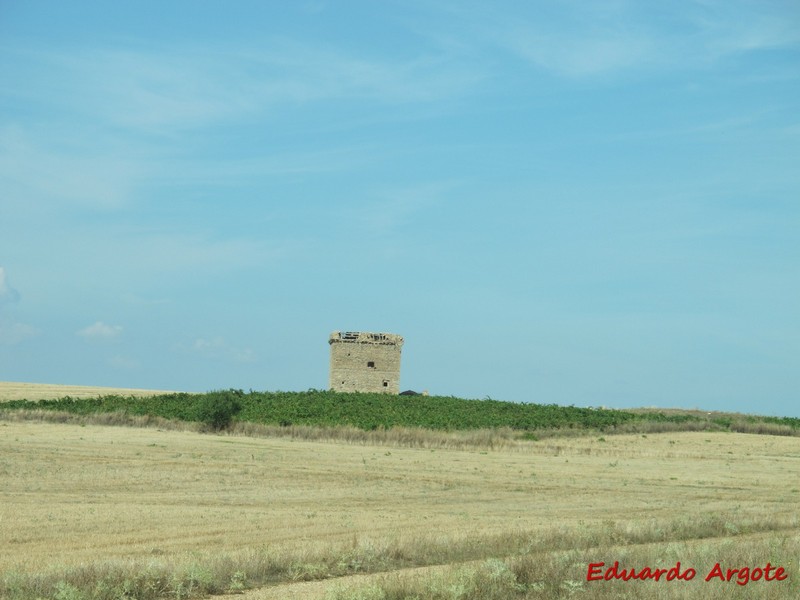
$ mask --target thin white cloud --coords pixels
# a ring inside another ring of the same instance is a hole
[[[19,300],[19,294],[8,282],[6,272],[4,267],[0,267],[0,303],[11,303]]]
[[[8,346],[16,345],[39,334],[39,330],[27,324],[15,321],[7,316],[0,314],[0,344]],[[7,275],[5,267],[0,267],[0,306],[12,304],[19,301],[20,295],[18,291],[10,285]]]
[[[122,332],[123,328],[118,325],[109,325],[101,321],[98,321],[93,324],[76,332],[76,334],[86,339],[100,340],[111,339],[119,336]]]
[[[164,135],[234,119],[275,116],[280,110],[333,99],[360,99],[391,104],[429,102],[459,94],[481,81],[482,77],[471,64],[451,60],[446,54],[429,53],[401,60],[378,59],[372,56],[351,54],[312,42],[300,43],[274,39],[259,45],[217,47],[213,53],[201,47],[175,44],[159,48],[129,47],[124,49],[95,47],[44,50],[6,47],[6,53],[15,56],[20,72],[9,72],[19,83],[14,90],[4,94],[36,103],[57,106],[59,110],[90,117],[94,124],[132,129],[137,132]]]
[[[23,323],[15,322],[11,322],[5,323],[0,320],[0,344],[11,346],[16,345],[28,339],[35,337],[41,332],[34,327]]]
[[[135,293],[127,292],[121,295],[121,300],[127,304],[138,306],[152,307],[170,304],[173,300],[169,298],[157,298],[145,297]]]
[[[653,43],[645,37],[635,35],[621,36],[565,37],[532,34],[528,32],[522,31],[506,38],[506,44],[524,58],[545,69],[574,77],[598,74],[625,69],[639,64],[651,54]]]
[[[367,235],[382,236],[422,219],[427,211],[438,208],[445,202],[448,195],[458,184],[453,181],[442,181],[382,190],[375,194],[376,200],[348,211],[348,221],[360,223],[359,231]]]
[[[350,53],[314,42],[293,42],[271,39],[260,45],[217,47],[213,53],[201,47],[173,44],[162,47],[109,47],[31,48],[5,42],[0,48],[7,58],[0,67],[0,75],[14,83],[0,90],[0,97],[48,115],[37,123],[0,116],[0,176],[3,197],[17,206],[17,212],[41,212],[44,216],[73,207],[108,211],[127,207],[134,201],[141,186],[168,181],[174,184],[205,182],[242,185],[242,178],[352,170],[375,158],[375,147],[324,148],[199,162],[185,147],[187,131],[227,124],[258,123],[261,128],[286,114],[336,100],[405,107],[385,118],[410,118],[409,105],[425,106],[461,95],[483,80],[478,68],[436,49],[400,60]]]
[[[229,271],[234,269],[260,267],[277,262],[283,257],[295,253],[299,245],[293,242],[284,243],[240,238],[214,240],[202,235],[160,234],[143,238],[131,237],[126,243],[116,245],[120,255],[131,259],[131,269],[141,269],[148,274],[164,272],[201,273],[211,274]]]
[[[515,55],[539,69],[570,78],[592,77],[637,69],[699,69],[738,54],[768,49],[788,48],[800,44],[800,10],[786,3],[727,1],[690,1],[667,4],[648,4],[623,0],[607,2],[548,2],[532,4],[529,10],[504,11],[496,8],[486,9],[456,3],[449,14],[459,23],[459,29],[471,35],[467,45],[490,45]]]
[[[258,156],[231,159],[223,158],[211,161],[194,160],[171,160],[169,173],[158,174],[157,177],[169,177],[171,181],[182,184],[242,185],[242,183],[281,176],[295,176],[332,173],[356,170],[371,162],[377,154],[386,149],[373,145],[354,145],[349,147],[342,146],[330,149],[312,149],[301,152],[292,152],[284,151]]]
[[[134,370],[139,368],[140,364],[138,360],[123,356],[115,355],[106,361],[108,365],[116,369],[123,370]]]
[[[76,139],[73,132],[44,131],[13,125],[3,127],[0,123],[0,176],[4,198],[30,211],[67,206],[105,210],[118,208],[126,204],[138,179],[142,176],[142,167],[134,160],[121,157],[114,143],[108,144],[101,141],[103,136],[95,137],[90,145],[81,138]]]
[[[212,339],[200,338],[196,339],[189,348],[190,351],[207,358],[227,360],[240,363],[252,363],[256,361],[256,356],[253,350],[249,348],[241,348],[232,346],[224,338],[217,337]]]
[[[789,47],[800,43],[800,10],[795,6],[780,3],[762,2],[695,2],[692,11],[688,12],[687,20],[697,33],[698,42],[706,53],[713,58],[748,52]]]

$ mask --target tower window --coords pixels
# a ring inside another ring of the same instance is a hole
[[[383,387],[388,387],[388,381],[385,381],[384,379],[383,383]]]
[[[375,368],[375,362],[373,361],[368,361],[367,363],[367,367],[370,368]]]

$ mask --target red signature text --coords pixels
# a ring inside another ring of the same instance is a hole
[[[621,568],[618,561],[607,567],[605,562],[589,563],[586,577],[586,581],[639,580],[672,581],[691,581],[698,573],[692,568],[682,568],[680,561],[670,568],[653,568],[646,566],[639,569],[633,568]],[[779,566],[775,567],[768,562],[765,567],[744,567],[724,569],[719,562],[715,564],[703,580],[707,582],[716,580],[724,582],[729,582],[733,581],[737,584],[743,586],[751,582],[766,581],[782,581],[788,578],[784,568]]]

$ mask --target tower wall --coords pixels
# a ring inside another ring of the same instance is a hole
[[[331,350],[329,388],[334,391],[347,392],[372,392],[399,395],[400,361],[403,338],[397,334],[362,332],[336,332],[330,334],[329,341]]]

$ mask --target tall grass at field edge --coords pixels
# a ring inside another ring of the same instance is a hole
[[[558,527],[533,531],[508,531],[490,535],[435,536],[411,539],[399,537],[388,539],[354,538],[351,543],[290,549],[261,548],[220,555],[210,553],[165,559],[158,558],[99,562],[91,564],[51,569],[46,573],[28,574],[21,570],[0,575],[0,597],[9,600],[118,600],[122,599],[157,600],[168,598],[190,599],[289,582],[319,580],[363,573],[384,573],[414,567],[493,560],[490,570],[514,573],[513,585],[524,584],[524,590],[550,589],[560,584],[567,570],[572,581],[576,578],[575,562],[578,556],[607,557],[609,548],[616,548],[614,556],[635,555],[638,547],[661,546],[704,540],[731,540],[765,532],[774,532],[782,540],[787,532],[796,530],[798,521],[763,517],[755,518],[734,514],[707,514],[696,519],[652,520],[633,522],[610,522],[600,526]],[[442,596],[422,594],[419,598],[494,598],[482,595]],[[473,587],[490,575],[482,571],[467,577]],[[505,573],[502,590],[508,591],[512,579]],[[560,567],[548,572],[546,564]],[[794,548],[800,544],[795,535]],[[557,596],[522,596],[563,598]],[[549,572],[555,579],[547,580]],[[573,557],[565,562],[563,556]]]

